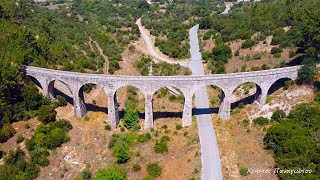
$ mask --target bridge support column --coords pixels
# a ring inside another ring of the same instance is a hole
[[[147,93],[145,96],[145,118],[144,129],[154,128],[153,127],[153,102],[152,104],[153,98],[153,94],[151,93]]]
[[[228,120],[230,119],[231,103],[231,98],[230,100],[231,95],[225,95],[225,96],[221,103],[219,110],[219,117],[223,120]]]
[[[52,101],[53,100],[55,99],[54,92],[54,83],[50,83],[46,86],[47,88],[45,94],[45,96],[49,97]]]
[[[185,99],[183,112],[182,121],[182,125],[183,127],[187,126],[191,126],[192,124],[192,95],[185,95]]]
[[[268,88],[263,88],[261,91],[261,93],[257,99],[257,101],[259,105],[259,107],[261,107],[266,104],[266,101],[268,93]]]
[[[119,122],[119,113],[117,100],[116,96],[116,92],[107,92],[108,96],[108,120],[109,118],[108,122],[111,127],[116,128]]]
[[[75,115],[78,117],[82,118],[86,113],[86,106],[84,100],[83,92],[80,92],[79,88],[73,91],[74,100],[73,98],[73,100]]]

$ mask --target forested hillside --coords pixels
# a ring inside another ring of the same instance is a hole
[[[182,59],[190,57],[189,52],[189,37],[188,30],[197,23],[200,18],[208,16],[212,14],[217,14],[216,10],[217,11],[221,9],[218,5],[222,2],[218,0],[204,0],[200,1],[186,0],[178,0],[173,2],[166,0],[160,0],[150,6],[150,12],[143,15],[142,20],[144,26],[151,31],[151,34],[157,37],[155,43],[163,53],[173,58]]]
[[[302,1],[298,0],[272,0],[274,1],[269,1],[253,3],[239,3],[234,6],[230,14],[217,16],[218,15],[210,15],[205,17],[200,20],[200,28],[208,31],[203,36],[204,39],[213,38],[217,47],[212,50],[212,53],[207,54],[203,54],[204,59],[208,61],[211,65],[211,69],[216,69],[228,61],[215,58],[214,52],[221,47],[220,44],[227,43],[234,40],[245,40],[242,45],[242,48],[250,48],[260,41],[266,41],[266,37],[272,35],[272,40],[271,45],[280,46],[276,49],[274,49],[274,54],[282,52],[281,48],[293,48],[292,57],[302,55],[310,56],[318,60],[318,56],[320,48],[319,44],[320,25],[319,27],[320,17],[320,8],[319,10],[320,1],[314,0],[306,0]],[[288,27],[288,31],[285,31],[284,27]],[[258,34],[253,37],[254,34]]]

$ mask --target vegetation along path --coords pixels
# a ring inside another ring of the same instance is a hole
[[[200,141],[201,147],[202,171],[201,179],[212,180],[218,180],[222,179],[222,173],[221,164],[218,146],[216,136],[211,119],[211,114],[200,114],[195,117],[197,117],[197,121]],[[204,75],[204,70],[202,64],[202,60],[199,47],[198,36],[197,32],[200,25],[196,25],[190,29],[190,45],[191,61],[189,65],[193,75]],[[195,94],[195,103],[196,109],[209,109],[209,104],[208,97],[206,89],[206,85],[198,90]]]

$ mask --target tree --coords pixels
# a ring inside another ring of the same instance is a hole
[[[128,109],[125,113],[123,120],[124,120],[124,125],[127,129],[132,130],[138,130],[139,128],[138,120],[139,118],[137,111],[133,109]]]
[[[140,0],[138,7],[141,9],[145,10],[149,10],[150,8],[150,6],[148,2],[144,0],[142,0],[141,2]]]
[[[94,178],[92,179],[97,180],[124,180],[126,179],[126,175],[121,169],[118,165],[111,165],[107,167],[102,169],[98,170]]]
[[[226,63],[228,60],[228,59],[232,57],[232,52],[229,46],[224,44],[218,44],[218,45],[214,47],[211,54],[210,55],[213,60],[218,61],[222,61]]]
[[[284,111],[283,110],[277,109],[273,114],[271,118],[272,119],[278,122],[280,122],[286,118],[286,115]]]
[[[149,163],[147,166],[147,170],[148,174],[152,176],[152,177],[156,177],[161,175],[162,171],[162,169],[159,165],[158,163]]]
[[[301,67],[298,72],[298,81],[302,83],[312,83],[315,79],[317,72],[316,65],[314,60],[310,58],[304,60]]]
[[[57,113],[53,107],[48,105],[44,105],[40,107],[38,111],[38,120],[45,124],[50,123],[48,122],[52,122],[56,120],[56,115]]]

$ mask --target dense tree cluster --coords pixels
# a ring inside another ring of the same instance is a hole
[[[0,170],[1,178],[6,179],[35,179],[38,175],[39,170],[40,172],[40,167],[46,166],[50,163],[48,157],[50,154],[48,150],[52,150],[57,148],[63,143],[69,140],[67,133],[72,127],[69,121],[64,120],[60,120],[55,122],[52,122],[46,125],[41,124],[36,130],[33,136],[28,140],[26,140],[26,147],[29,153],[30,158],[26,158],[25,152],[19,148],[13,151],[10,151],[4,158],[5,164],[0,166]]]
[[[171,1],[165,0],[163,1],[154,1],[160,3],[155,3],[151,5],[149,14],[143,14],[142,21],[144,26],[151,31],[151,34],[157,37],[155,43],[163,53],[169,56],[169,57],[181,59],[189,57],[189,43],[188,39],[189,37],[188,30],[196,23],[196,19],[207,16],[220,9],[217,5],[221,3],[219,0],[215,0],[211,1],[207,0],[198,1],[190,0],[181,0]],[[166,4],[164,9],[162,4]]]
[[[299,105],[294,109],[291,112],[286,119],[283,112],[278,112],[273,116],[279,123],[274,124],[268,130],[264,140],[267,149],[273,151],[277,167],[281,169],[309,169],[313,171],[311,173],[277,174],[283,179],[320,179],[320,149],[319,145],[320,113],[320,104],[317,102],[308,103]]]

